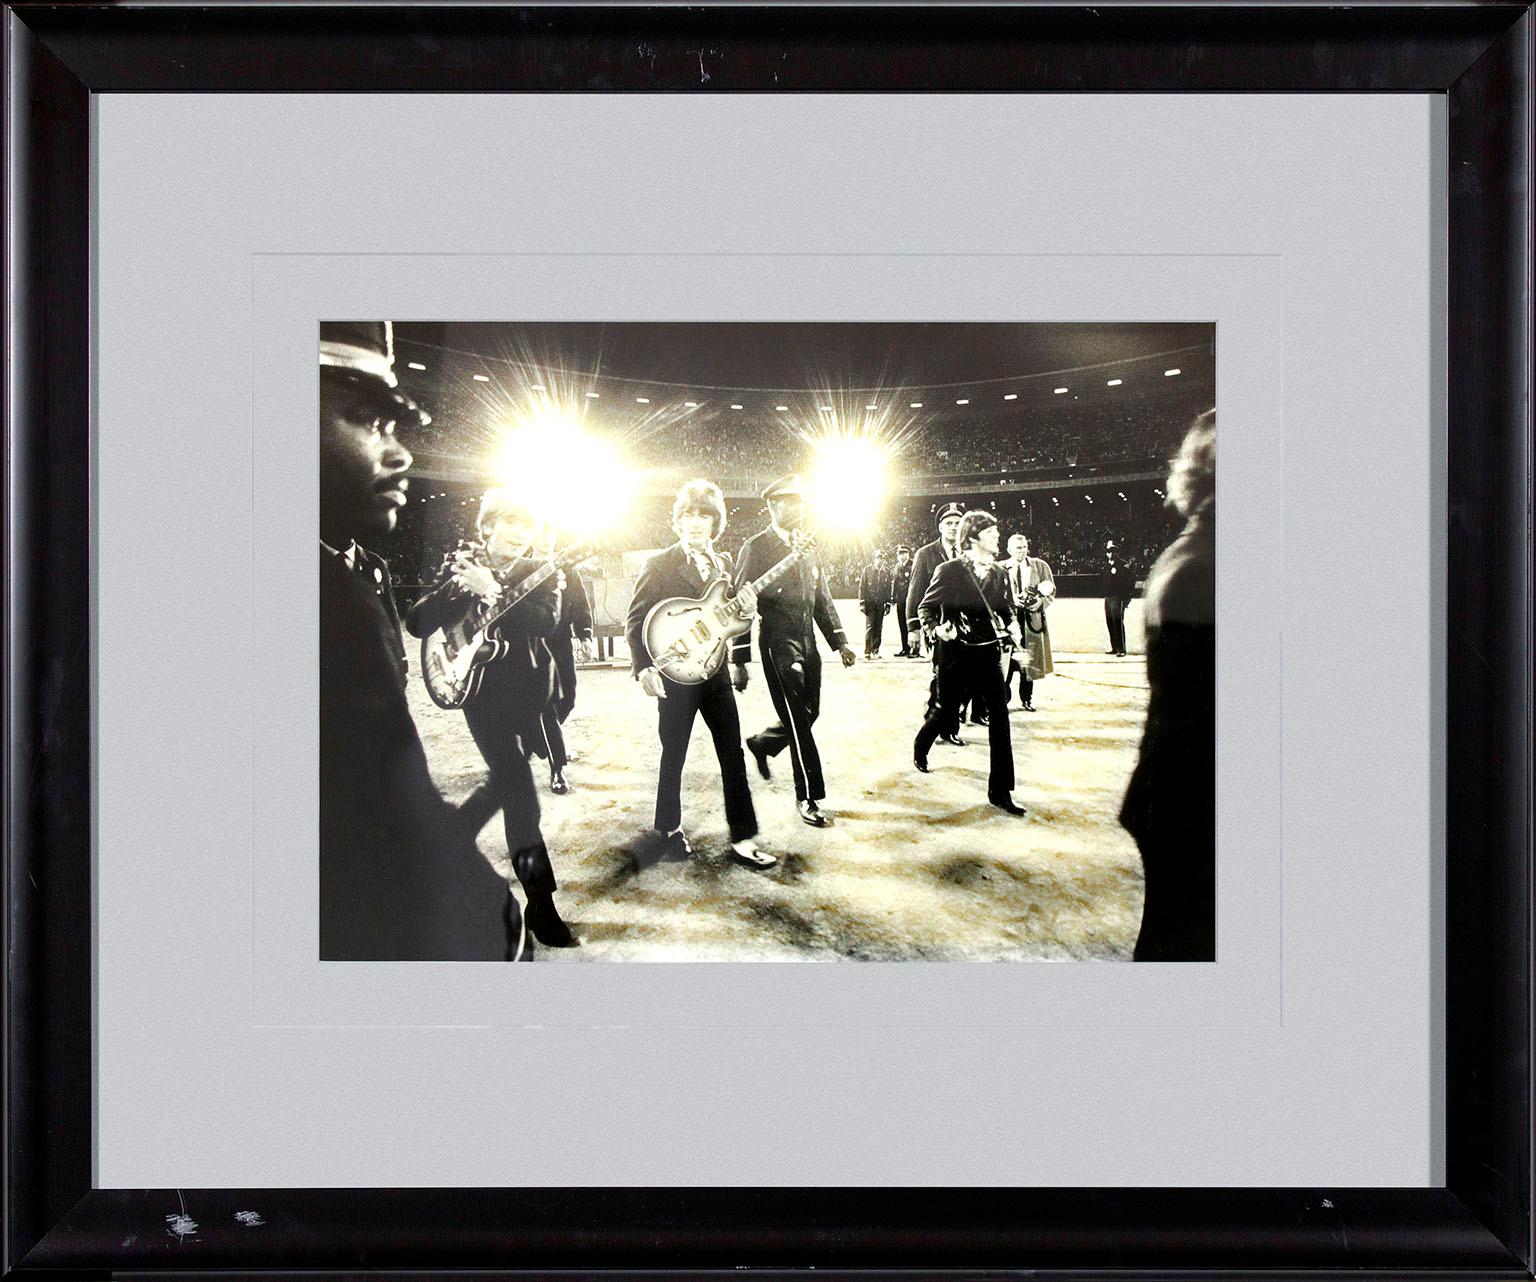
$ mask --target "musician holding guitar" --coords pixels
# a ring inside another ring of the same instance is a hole
[[[818,804],[826,795],[821,763],[812,728],[820,712],[821,664],[814,633],[819,627],[829,646],[838,652],[845,667],[851,667],[857,659],[842,629],[823,575],[813,557],[795,554],[809,551],[801,531],[803,515],[803,487],[799,476],[791,474],[773,483],[763,493],[771,519],[770,527],[749,539],[743,547],[736,573],[738,583],[756,578],[795,555],[790,569],[761,594],[759,635],[764,674],[778,720],[745,741],[765,779],[770,775],[768,761],[787,747],[791,753],[797,811],[803,822],[815,827],[828,827],[831,821]],[[745,663],[750,660],[750,635],[744,632],[736,641],[731,660],[739,670],[737,689],[746,686]]]
[[[553,692],[553,661],[546,641],[557,625],[560,613],[558,578],[534,551],[540,527],[531,513],[503,489],[491,489],[482,499],[477,519],[478,538],[460,546],[446,558],[431,589],[407,612],[406,627],[416,637],[426,637],[482,615],[493,618],[485,648],[496,655],[478,671],[478,687],[473,698],[462,705],[470,732],[490,771],[489,790],[502,811],[511,864],[528,898],[524,919],[537,940],[549,947],[566,947],[577,943],[552,900],[557,885],[540,827],[540,806],[528,759],[527,745],[542,741],[540,717]],[[510,610],[504,603],[524,592]],[[539,584],[530,591],[524,586],[529,580]]]
[[[634,674],[645,694],[657,700],[661,754],[654,819],[667,859],[685,860],[693,850],[681,826],[681,779],[695,716],[702,715],[710,732],[721,773],[732,858],[759,871],[774,868],[778,859],[756,847],[758,826],[745,767],[733,681],[726,676],[724,661],[733,631],[749,628],[758,597],[751,583],[728,591],[732,565],[729,556],[714,549],[714,541],[725,531],[726,509],[722,491],[711,481],[696,479],[683,484],[672,507],[672,525],[680,541],[648,558],[640,572],[628,616],[626,633]],[[745,672],[732,670],[738,689],[745,684]]]
[[[958,558],[939,564],[919,606],[919,619],[936,646],[936,700],[914,741],[914,766],[923,773],[929,773],[928,752],[946,726],[954,724],[962,700],[982,701],[987,709],[990,752],[988,798],[992,805],[1014,816],[1026,813],[1011,797],[1015,782],[1004,675],[1012,649],[1020,643],[1014,597],[1004,570],[995,563],[1000,541],[998,523],[989,512],[973,511],[964,514],[957,531]]]

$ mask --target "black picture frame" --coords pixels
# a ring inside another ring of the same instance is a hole
[[[869,9],[370,6],[6,6],[6,274],[13,304],[6,331],[6,744],[5,1276],[285,1272],[295,1276],[459,1269],[471,1276],[676,1273],[830,1277],[904,1272],[969,1277],[1138,1274],[1531,1277],[1532,653],[1531,578],[1532,18],[1526,4],[1112,5]],[[1438,1189],[854,1189],[97,1190],[92,1188],[91,753],[89,462],[91,95],[101,91],[303,91],[1399,91],[1448,96],[1448,574],[1457,594],[1447,647],[1444,1074],[1446,1184]],[[204,1227],[193,1241],[166,1234],[164,1218],[187,1204]],[[244,1233],[232,1217],[241,1206],[261,1206],[267,1230]]]

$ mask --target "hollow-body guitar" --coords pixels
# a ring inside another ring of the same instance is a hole
[[[699,598],[675,597],[664,599],[651,608],[643,622],[643,636],[655,667],[666,677],[680,684],[700,684],[712,677],[724,663],[732,640],[750,628],[753,614],[744,614],[729,595],[730,585],[723,575],[711,581]],[[814,547],[814,539],[798,530],[791,533],[791,552],[750,584],[758,593],[771,585]]]

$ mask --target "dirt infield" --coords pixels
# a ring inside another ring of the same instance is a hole
[[[935,746],[929,776],[914,771],[910,750],[927,689],[928,663],[888,657],[847,670],[825,653],[822,712],[817,728],[834,826],[820,831],[802,824],[795,812],[788,754],[775,759],[773,779],[764,782],[748,760],[763,847],[781,856],[780,867],[764,875],[729,861],[719,775],[702,721],[696,726],[683,783],[684,822],[696,852],[687,864],[651,863],[649,840],[658,756],[654,708],[623,666],[584,668],[566,735],[572,753],[569,796],[549,795],[547,768],[537,759],[545,834],[561,886],[558,902],[582,940],[580,949],[538,951],[538,961],[684,960],[1128,960],[1140,920],[1141,875],[1137,848],[1115,819],[1139,740],[1147,696],[1143,660],[1107,657],[1101,602],[1063,600],[1051,611],[1058,673],[1037,684],[1034,714],[1012,705],[1010,723],[1025,819],[1006,816],[986,804],[987,730],[966,726],[964,747]],[[483,778],[484,767],[459,714],[441,711],[429,702],[413,666],[409,696],[438,782],[449,799],[459,801]],[[761,673],[753,664],[751,687],[739,698],[745,735],[773,719]],[[481,833],[480,848],[505,873],[507,857],[499,816]],[[853,602],[838,603],[856,652],[862,650],[862,621]],[[1139,608],[1127,616],[1130,645],[1141,648]],[[888,620],[886,653],[898,644]]]

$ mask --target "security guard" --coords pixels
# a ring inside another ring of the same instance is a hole
[[[820,712],[821,662],[814,639],[818,626],[830,647],[837,650],[845,667],[852,667],[857,660],[841,627],[825,579],[814,556],[808,553],[758,595],[759,635],[765,679],[779,720],[745,741],[763,778],[770,777],[769,760],[788,747],[791,753],[798,815],[808,825],[825,828],[831,821],[817,804],[826,796],[822,768],[812,728]],[[737,562],[735,582],[738,586],[759,578],[793,551],[792,534],[802,528],[804,491],[800,476],[792,474],[777,480],[763,492],[771,520],[770,527],[746,541]],[[737,690],[745,685],[745,665],[750,659],[750,631],[739,636],[732,653]]]

